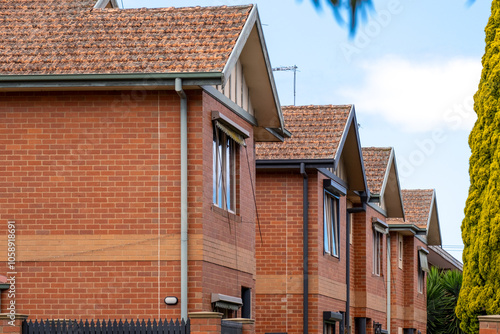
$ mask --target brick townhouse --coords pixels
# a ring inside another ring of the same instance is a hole
[[[392,298],[390,282],[393,280],[391,262],[392,237],[389,231],[388,219],[404,219],[404,209],[395,156],[393,148],[381,148],[369,147],[362,149],[367,181],[370,192],[370,196],[365,219],[353,224],[353,245],[355,257],[354,274],[355,281],[354,285],[355,295],[355,324],[358,329],[357,333],[374,333],[378,330],[396,333],[392,328],[391,314]]]
[[[257,298],[256,327],[257,333],[342,333],[346,325],[345,319],[350,319],[349,311],[353,309],[355,279],[348,274],[355,271],[350,268],[350,232],[349,226],[351,219],[356,226],[358,219],[364,220],[368,195],[354,106],[350,105],[338,106],[283,107],[283,112],[287,127],[293,136],[282,143],[260,143],[256,146],[257,168],[257,199],[260,225],[256,235],[257,280],[256,289]]]
[[[428,247],[441,244],[435,194],[431,191],[402,191],[399,183],[394,148],[360,148],[354,106],[306,106],[282,108],[287,126],[293,136],[282,143],[259,143],[256,148],[257,160],[257,199],[259,211],[259,229],[256,233],[257,289],[256,331],[261,333],[342,333],[348,325],[351,333],[376,333],[413,334],[426,332],[426,307],[425,272],[428,268],[427,259]]]
[[[441,247],[441,237],[437,205],[436,194],[434,190],[403,190],[402,194],[405,211],[405,219],[388,219],[391,241],[391,260],[392,264],[391,283],[391,319],[392,333],[402,333],[407,334],[426,333],[427,312],[426,303],[426,274],[429,270],[429,263],[428,259],[429,247]],[[446,253],[443,249],[441,253]]]
[[[15,224],[16,311],[33,319],[150,318],[186,318],[189,311],[218,311],[229,317],[254,317],[256,268],[255,251],[255,176],[254,146],[256,142],[280,141],[287,136],[256,6],[143,9],[118,9],[115,1],[69,0],[13,0],[0,2],[0,164],[0,202],[2,275],[12,271],[7,266],[7,222]],[[7,294],[2,292],[2,312],[9,301]]]

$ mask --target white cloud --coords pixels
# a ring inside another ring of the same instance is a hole
[[[406,131],[426,131],[438,128],[455,130],[462,129],[470,130],[476,120],[476,116],[472,108],[473,104],[472,97],[477,89],[481,72],[481,64],[479,60],[466,58],[457,58],[445,61],[421,62],[410,61],[394,56],[388,56],[376,61],[363,64],[363,69],[366,75],[360,87],[352,87],[342,90],[340,94],[352,101],[356,101],[356,113],[361,114],[377,114],[394,124],[402,127]]]

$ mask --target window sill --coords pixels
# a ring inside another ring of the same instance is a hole
[[[328,258],[337,259],[335,260],[340,260],[340,256],[336,255],[333,255],[324,251],[323,252],[323,256]]]
[[[213,212],[227,219],[229,218],[232,221],[234,221],[238,223],[241,223],[242,220],[240,216],[238,216],[234,213],[221,208],[214,204],[212,204],[211,208],[212,212]]]

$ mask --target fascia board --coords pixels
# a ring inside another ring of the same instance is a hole
[[[253,5],[248,17],[239,36],[227,61],[222,72],[223,78],[223,86],[228,79],[231,73],[231,69],[235,66],[238,61],[250,35],[255,24],[257,20],[257,14],[258,16],[256,5]]]
[[[430,207],[428,220],[427,227],[428,225],[426,237],[429,239],[429,232],[431,229],[432,215],[434,210],[435,210],[436,216],[436,221],[437,227],[434,227],[437,229],[439,237],[439,242],[441,246],[442,244],[442,240],[440,228],[438,211],[437,206],[436,192],[437,191],[433,190],[433,194],[431,202],[431,207]]]
[[[106,7],[110,0],[98,0],[94,7],[96,9],[102,9]]]
[[[353,117],[354,113],[354,105],[351,105],[351,109],[347,120],[342,133],[341,139],[337,148],[336,153],[334,158],[335,162],[334,166],[334,170],[337,170],[338,165],[340,161],[341,154],[347,138],[348,131],[352,122]]]
[[[388,182],[390,172],[392,165],[392,161],[394,154],[393,152],[393,148],[391,148],[391,151],[386,168],[380,194],[380,197],[383,198],[385,194],[385,190]]]
[[[393,147],[391,155],[392,157],[392,162],[394,165],[395,172],[396,174],[395,176],[397,181],[397,185],[399,190],[400,203],[402,204],[403,216],[404,221],[406,218],[404,205],[401,187],[400,183],[399,174],[397,166],[397,162],[395,156],[395,151]]]
[[[405,213],[404,209],[402,193],[401,190],[399,177],[397,167],[395,156],[395,152],[393,147],[391,147],[391,152],[389,157],[387,166],[384,178],[383,185],[382,183],[380,198],[384,198],[386,189],[390,175],[392,167],[394,166],[395,176],[397,184],[398,192],[403,214],[403,219],[405,219]]]

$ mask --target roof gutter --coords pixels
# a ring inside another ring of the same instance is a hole
[[[264,169],[268,168],[272,169],[276,168],[289,169],[296,169],[300,168],[302,164],[306,164],[308,168],[332,168],[335,162],[335,159],[275,159],[271,160],[256,160],[256,169]]]
[[[0,90],[11,89],[41,89],[56,88],[60,89],[69,88],[115,88],[137,86],[153,89],[161,87],[175,86],[175,80],[178,78],[183,80],[183,86],[190,86],[215,85],[222,83],[222,73],[218,72],[195,72],[191,73],[142,73],[108,74],[60,74],[38,75],[0,75]]]
[[[422,228],[415,225],[403,224],[389,224],[389,230],[392,231],[396,232],[405,231],[409,231],[416,235],[426,235],[427,231],[427,229],[426,228]]]

